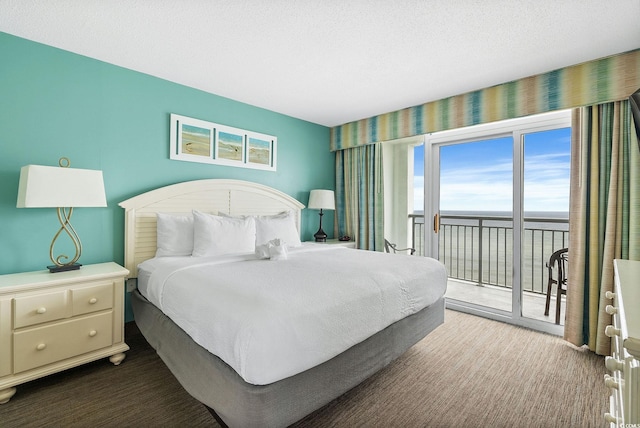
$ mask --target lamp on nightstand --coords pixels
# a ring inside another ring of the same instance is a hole
[[[54,265],[47,266],[51,273],[79,269],[81,264],[77,263],[82,251],[82,244],[70,221],[74,207],[107,207],[102,171],[70,168],[70,161],[66,158],[61,158],[57,167],[34,165],[28,165],[21,168],[17,204],[17,208],[57,208],[58,218],[61,226],[51,242],[50,251],[50,257]],[[63,231],[70,237],[75,247],[75,256],[68,262],[69,256],[62,254],[54,258],[54,250],[55,242]]]
[[[311,190],[309,199],[308,208],[311,209],[320,209],[319,217],[320,216],[319,230],[314,235],[316,242],[326,242],[327,238],[327,234],[322,230],[322,223],[323,209],[335,210],[335,203],[334,192],[331,190]]]

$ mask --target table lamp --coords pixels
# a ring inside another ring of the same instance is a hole
[[[334,192],[331,190],[323,190],[320,189],[316,190],[311,190],[309,199],[308,208],[311,209],[320,209],[319,217],[320,216],[319,230],[314,235],[316,242],[326,242],[327,238],[327,234],[322,230],[322,223],[323,209],[328,209],[335,210],[335,203]]]
[[[71,168],[68,158],[61,158],[57,167],[34,165],[26,165],[21,168],[17,204],[17,208],[57,208],[57,214],[61,226],[52,240],[50,248],[50,255],[53,265],[47,267],[52,273],[79,269],[81,265],[78,261],[82,251],[82,244],[70,221],[74,207],[107,207],[102,171]],[[75,247],[75,256],[69,260],[69,256],[62,254],[54,258],[54,247],[57,239],[63,231],[69,236]]]

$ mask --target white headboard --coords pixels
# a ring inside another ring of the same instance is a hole
[[[130,277],[137,277],[137,264],[154,256],[156,251],[156,216],[157,212],[172,213],[189,213],[193,210],[216,214],[220,212],[230,215],[267,215],[290,211],[295,215],[298,231],[300,231],[300,213],[305,206],[294,198],[280,191],[264,185],[240,180],[218,179],[207,179],[179,183],[152,190],[119,203],[125,210],[125,266],[130,272]]]

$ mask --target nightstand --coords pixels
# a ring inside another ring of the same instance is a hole
[[[343,246],[343,247],[355,249],[356,248],[356,244],[354,240],[348,241],[341,241],[337,239],[327,239],[327,241],[326,242],[322,242],[310,241],[308,242],[313,242],[317,244],[324,245],[332,245]]]
[[[16,392],[16,385],[108,356],[114,365],[120,364],[129,348],[124,341],[124,279],[130,272],[114,262],[82,266],[80,270],[50,274],[48,270],[14,274],[0,275],[0,404],[7,403]]]

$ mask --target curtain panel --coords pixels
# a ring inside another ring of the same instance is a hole
[[[480,90],[360,120],[332,128],[330,148],[334,151],[427,133],[558,110],[597,104],[625,99],[640,87],[640,48],[633,51],[564,68]]]
[[[604,333],[605,327],[611,323],[611,316],[605,312],[605,307],[612,302],[605,297],[605,293],[612,290],[614,281],[613,260],[617,258],[640,260],[640,152],[632,122],[629,101],[621,101],[576,109],[573,115],[572,136],[569,247],[569,261],[565,339],[577,346],[587,344],[590,349],[601,355],[608,355],[610,351],[610,340]]]
[[[383,205],[384,201],[383,182],[382,149],[379,143],[336,152],[336,213],[339,236],[348,235],[355,239],[357,248],[361,249],[382,251],[384,244],[384,215]]]

